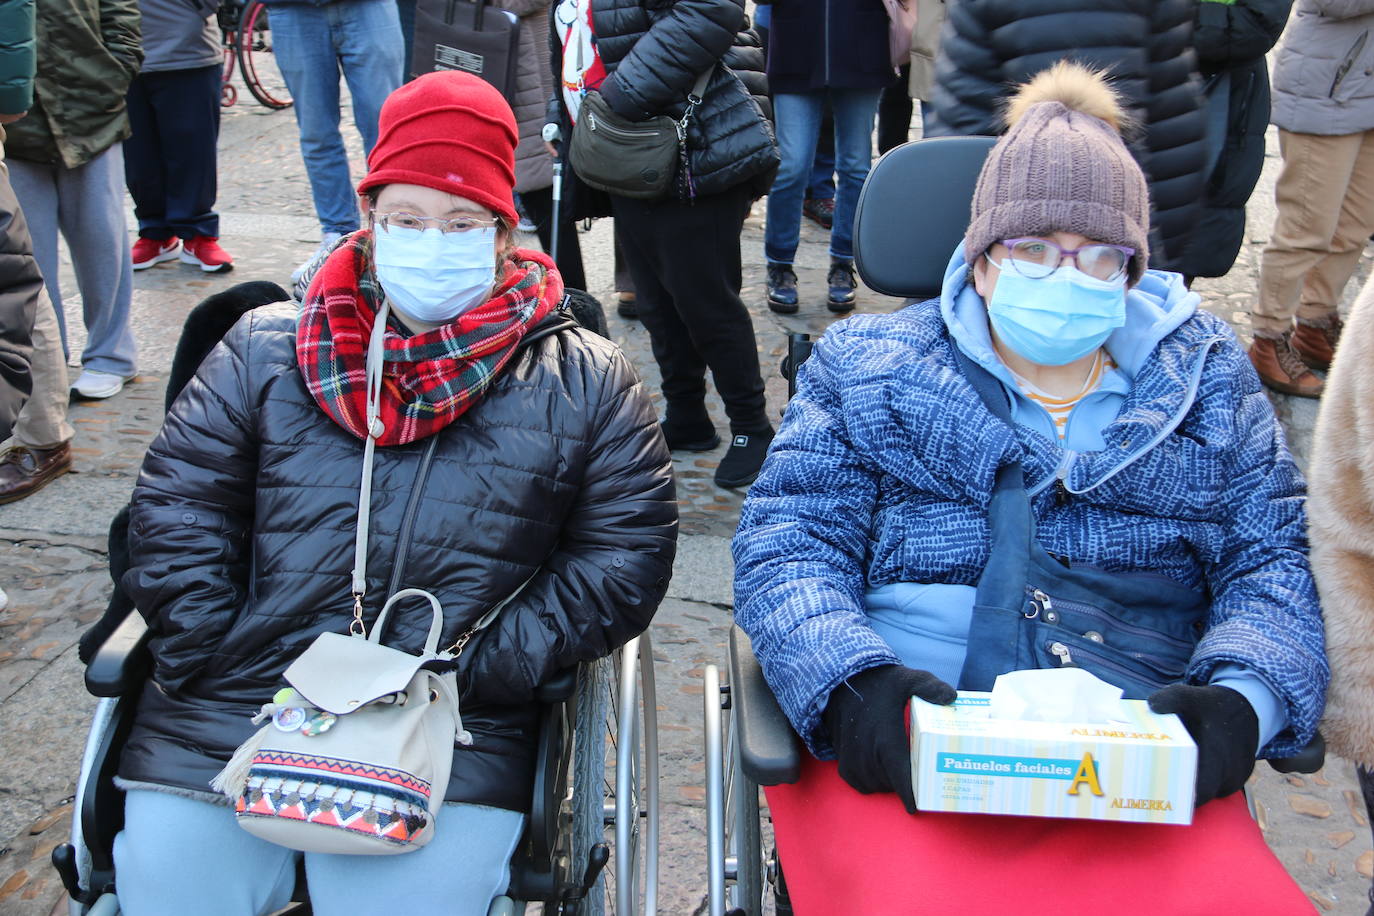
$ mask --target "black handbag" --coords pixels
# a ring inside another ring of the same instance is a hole
[[[596,90],[588,91],[582,101],[569,146],[569,158],[574,171],[585,184],[614,195],[633,199],[658,200],[667,196],[679,162],[686,159],[686,131],[693,113],[701,100],[714,66],[700,76],[689,93],[687,108],[680,120],[664,115],[633,122],[617,114]]]
[[[438,70],[461,70],[476,75],[493,85],[511,102],[516,91],[516,77],[519,58],[519,19],[515,14],[492,5],[490,0],[420,0],[416,6],[412,59],[410,63],[411,77]]]

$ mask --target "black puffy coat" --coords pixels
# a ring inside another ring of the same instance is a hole
[[[593,0],[593,33],[608,75],[600,90],[607,103],[620,115],[637,121],[664,114],[679,118],[686,108],[686,98],[699,76],[720,61],[725,67],[716,67],[688,128],[688,150],[696,193],[703,196],[722,192],[747,183],[756,196],[765,192],[780,161],[772,128],[762,50],[756,34],[747,25],[741,0]]]
[[[827,88],[850,89],[880,89],[892,83],[895,77],[889,46],[889,20],[881,0],[773,0],[769,40],[768,71],[770,87],[774,93],[799,93]]]
[[[1067,58],[1104,68],[1130,113],[1143,127],[1143,136],[1125,138],[1148,180],[1153,204],[1150,266],[1172,269],[1171,259],[1183,250],[1192,229],[1206,178],[1206,123],[1197,64],[1192,45],[1195,0],[950,0],[936,70],[936,83],[931,100],[935,118],[926,135],[1002,133],[1001,105],[1012,89],[1059,60]]]
[[[364,618],[371,625],[388,594],[402,587],[424,587],[439,597],[445,611],[444,646],[529,579],[523,591],[460,655],[461,712],[475,744],[457,748],[446,799],[522,810],[529,804],[535,736],[532,690],[559,669],[608,653],[647,626],[667,587],[675,551],[677,509],[669,457],[647,395],[628,361],[613,345],[559,316],[536,328],[478,404],[433,437],[375,452]],[[308,392],[296,364],[294,306],[257,308],[235,326],[178,398],[146,457],[131,504],[131,566],[122,583],[153,629],[154,670],[119,768],[122,778],[200,791],[254,728],[248,718],[281,684],[281,671],[323,631],[346,632],[351,616],[350,582],[363,443],[328,419]],[[418,602],[392,612],[386,643],[418,652],[429,626],[430,609]]]
[[[1171,259],[1172,268],[1190,276],[1220,277],[1229,272],[1243,243],[1246,222],[1245,207],[1262,172],[1265,150],[1265,137],[1270,115],[1270,82],[1265,56],[1284,31],[1293,0],[1237,0],[1233,3],[1199,2],[1193,41],[1203,76],[1210,79],[1224,74],[1229,81],[1224,140],[1215,168],[1209,176],[1194,230],[1180,257]]]

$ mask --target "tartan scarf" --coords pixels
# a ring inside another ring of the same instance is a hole
[[[491,298],[448,324],[424,333],[406,336],[391,322],[386,329],[380,417],[385,429],[377,444],[385,447],[413,442],[438,432],[478,402],[513,355],[526,333],[552,311],[563,296],[562,282],[550,259],[541,253],[517,249]],[[311,395],[333,421],[359,438],[366,439],[366,352],[376,313],[384,294],[371,267],[371,232],[358,231],[328,256],[307,290],[299,318],[296,345],[297,362]]]

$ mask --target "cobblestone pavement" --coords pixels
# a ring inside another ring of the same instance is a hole
[[[268,112],[243,101],[226,111],[221,140],[221,207],[224,214],[223,243],[238,259],[233,274],[208,276],[173,263],[136,274],[135,320],[143,374],[112,400],[71,408],[76,431],[75,471],[24,501],[0,508],[0,585],[11,597],[0,619],[0,914],[47,914],[61,907],[61,888],[47,860],[52,847],[66,839],[75,777],[93,700],[85,694],[74,650],[77,636],[103,609],[110,591],[103,535],[111,517],[126,502],[144,450],[160,422],[166,373],[183,315],[205,295],[246,279],[273,279],[283,283],[293,266],[313,251],[318,238],[290,112]],[[736,524],[742,494],[718,490],[710,480],[724,447],[708,454],[676,456],[684,535],[670,595],[654,622],[665,799],[664,878],[660,912],[685,915],[703,912],[706,871],[700,674],[706,664],[724,664],[731,602],[728,540]],[[1322,913],[1363,915],[1374,864],[1371,836],[1350,763],[1333,758],[1318,775],[1282,777],[1261,763],[1251,783],[1257,818],[1267,840]],[[745,297],[753,314],[773,413],[780,416],[787,388],[776,372],[790,330],[820,334],[833,318],[824,310],[825,234],[807,223],[797,266],[804,305],[799,316],[778,317],[764,307],[761,202],[745,226]],[[1249,335],[1245,309],[1255,286],[1257,256],[1272,221],[1272,180],[1276,161],[1272,157],[1251,209],[1252,233],[1230,276],[1197,283],[1208,307]],[[583,236],[591,291],[608,304],[612,301],[610,223],[602,220]],[[656,391],[657,375],[643,328],[609,312],[612,334]],[[1296,452],[1305,459],[1315,404],[1277,402]],[[888,312],[900,303],[863,290],[858,310]],[[74,321],[73,352],[81,344],[80,321]],[[362,163],[356,137],[348,138],[356,163]],[[64,268],[64,288],[74,290],[69,263]],[[722,430],[725,420],[716,402],[711,409]],[[68,300],[68,315],[79,315],[78,302]]]

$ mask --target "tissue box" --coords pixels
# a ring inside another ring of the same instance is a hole
[[[1092,725],[990,718],[989,692],[960,691],[954,704],[942,707],[913,698],[911,704],[912,778],[919,810],[1076,818],[1186,825],[1192,821],[1197,749],[1177,715],[1152,713],[1144,700],[1119,700],[1120,722]]]

